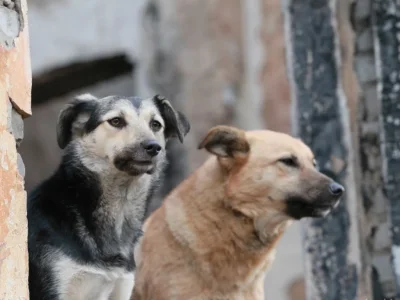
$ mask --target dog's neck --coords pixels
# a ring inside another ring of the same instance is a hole
[[[224,184],[227,176],[222,169],[216,167],[216,160],[210,159],[171,194],[164,203],[167,224],[172,234],[183,251],[193,253],[194,261],[201,259],[201,263],[196,266],[201,278],[205,281],[205,285],[215,285],[219,291],[230,290],[237,284],[245,282],[249,285],[254,285],[263,275],[265,271],[274,258],[274,248],[290,221],[276,213],[272,213],[268,216],[255,220],[234,211],[227,204]]]
[[[272,210],[261,218],[254,219],[244,215],[234,210],[228,205],[229,201],[226,197],[225,188],[224,184],[227,176],[222,168],[216,167],[217,161],[212,157],[199,169],[186,180],[188,184],[184,184],[171,194],[172,201],[166,201],[167,209],[171,208],[170,218],[176,218],[169,225],[174,227],[172,231],[176,235],[180,235],[179,240],[189,240],[185,227],[188,227],[184,224],[188,219],[193,224],[192,230],[198,231],[193,235],[202,235],[201,231],[203,227],[214,228],[212,232],[207,232],[209,239],[215,241],[220,241],[220,245],[224,239],[231,239],[225,241],[226,243],[235,244],[238,253],[254,253],[254,251],[265,252],[275,246],[276,241],[280,238],[284,231],[292,222],[285,216]],[[209,244],[206,240],[203,246],[197,245],[203,241],[198,240],[194,249],[209,249]],[[218,211],[219,218],[216,218],[214,211]],[[183,214],[185,214],[185,218],[179,219]],[[172,211],[176,212],[176,216],[173,215]],[[187,241],[185,243],[191,243]]]

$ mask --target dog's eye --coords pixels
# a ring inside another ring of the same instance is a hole
[[[125,122],[122,118],[118,117],[114,117],[116,118],[113,118],[109,120],[108,119],[108,123],[112,126],[117,128],[121,128],[125,126]]]
[[[320,170],[318,162],[314,159],[313,161],[313,165],[316,170]]]
[[[318,168],[318,164],[316,160],[314,158],[313,161],[313,166],[316,168]]]
[[[285,157],[278,160],[288,166],[293,167],[297,167],[298,165],[296,158],[292,157]]]
[[[155,120],[152,120],[150,123],[150,128],[155,132],[159,131],[162,127],[161,123]]]

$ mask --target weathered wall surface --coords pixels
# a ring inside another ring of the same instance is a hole
[[[361,223],[363,212],[356,180],[356,172],[354,146],[354,139],[352,133],[355,124],[354,109],[357,97],[357,82],[352,67],[353,56],[352,35],[349,19],[350,2],[335,0],[301,1],[289,0],[285,2],[285,10],[288,66],[289,79],[293,93],[293,129],[313,150],[321,171],[345,186],[346,192],[337,208],[329,215],[322,219],[313,219],[304,221],[305,226],[304,237],[306,288],[307,299],[371,299],[369,273],[364,266],[364,230]]]
[[[28,287],[27,283],[28,267],[27,240],[26,195],[24,188],[24,167],[21,157],[16,150],[23,137],[23,117],[30,115],[30,99],[31,79],[26,12],[26,1],[5,1],[0,3],[0,300],[28,300]]]
[[[399,174],[400,164],[400,108],[399,104],[400,90],[400,59],[399,55],[400,37],[400,5],[399,1],[389,0],[372,2],[372,11],[373,19],[375,60],[376,64],[378,93],[380,133],[380,140],[382,159],[383,188],[389,204],[388,215],[391,224],[390,228],[392,264],[395,275],[396,288],[395,295],[396,299],[400,299],[400,204],[399,200],[400,192],[400,178]]]
[[[355,43],[355,68],[359,81],[360,88],[359,101],[356,108],[359,127],[357,131],[359,139],[359,149],[360,181],[361,195],[365,212],[365,237],[366,242],[365,257],[371,264],[369,274],[372,272],[372,283],[374,294],[374,299],[390,298],[396,295],[395,280],[391,263],[391,252],[389,207],[382,180],[382,157],[380,149],[381,141],[379,129],[380,107],[378,99],[378,93],[377,68],[376,70],[372,16],[372,0],[356,1],[353,13],[354,28],[357,37]]]

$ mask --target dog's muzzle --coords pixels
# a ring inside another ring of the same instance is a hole
[[[337,207],[340,201],[340,198],[343,194],[345,190],[343,186],[336,182],[331,181],[327,184],[323,185],[323,188],[316,189],[311,193],[306,194],[313,194],[313,197],[309,197],[301,195],[293,195],[289,197],[286,201],[286,213],[291,217],[295,219],[300,219],[306,217],[323,217],[329,214],[333,209]]]
[[[154,140],[146,140],[131,147],[126,148],[119,154],[115,156],[114,163],[115,167],[119,170],[128,173],[129,175],[136,176],[144,174],[152,174],[155,170],[157,163],[157,158],[162,150],[162,146],[158,142]]]

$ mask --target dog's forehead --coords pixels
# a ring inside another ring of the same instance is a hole
[[[277,156],[282,155],[295,155],[300,158],[304,158],[308,160],[313,159],[314,156],[310,148],[301,140],[284,133],[277,132],[266,130],[258,131],[249,132],[248,135],[253,141],[254,146],[262,153],[270,153]]]
[[[142,99],[138,108],[138,111],[139,115],[153,115],[160,114],[159,110],[156,105],[152,98],[148,98],[146,99]]]
[[[129,97],[113,96],[109,96],[99,100],[100,105],[100,109],[104,114],[112,110],[119,110],[125,113],[130,114],[134,113],[137,115],[146,114],[150,114],[150,113],[154,114],[159,112],[152,98]]]

